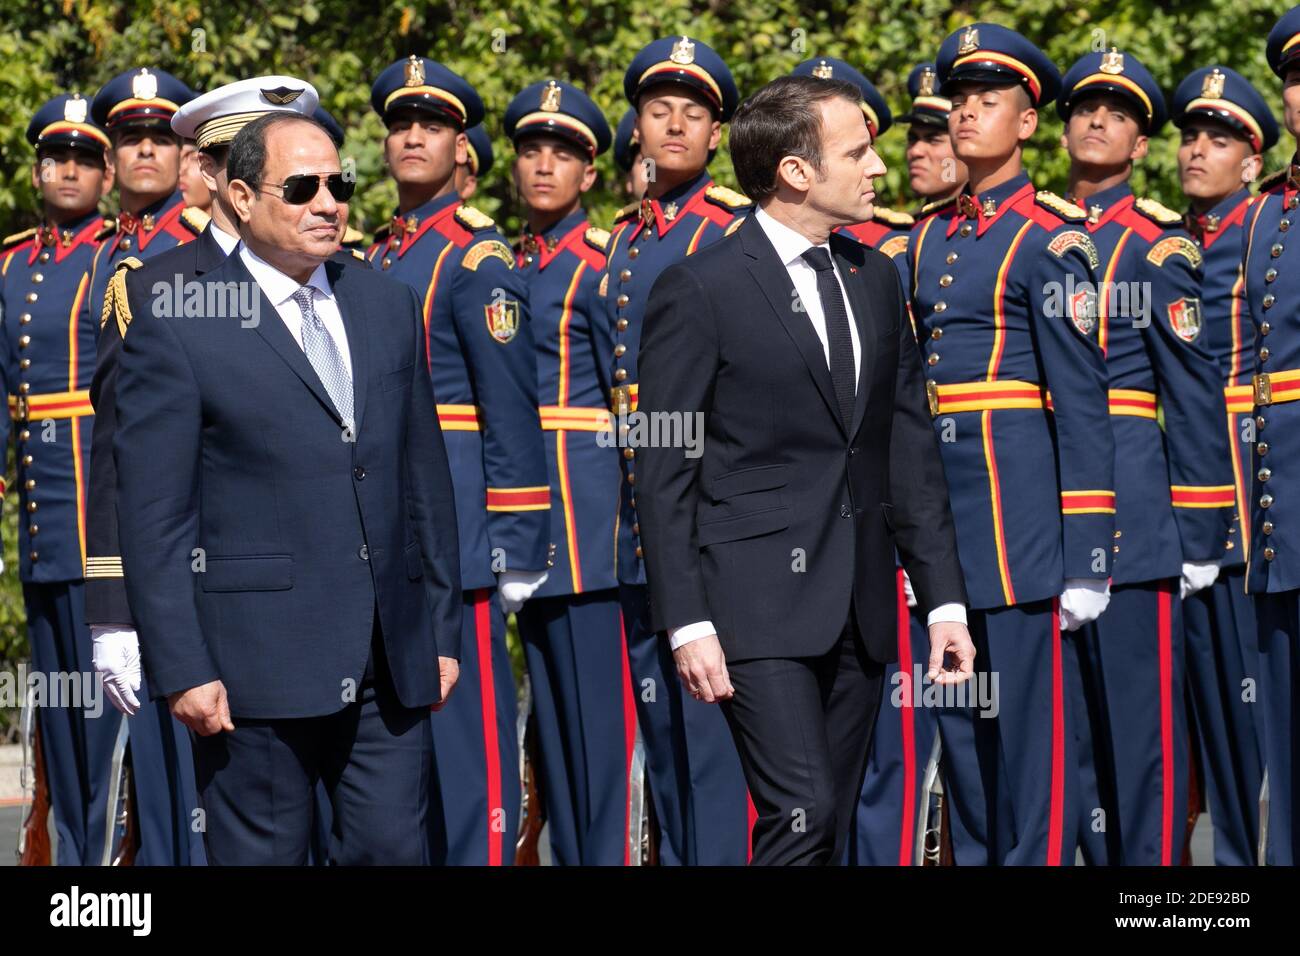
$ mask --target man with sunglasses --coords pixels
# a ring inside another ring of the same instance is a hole
[[[127,305],[132,295],[142,295],[160,281],[170,289],[201,276],[220,265],[238,243],[237,218],[229,203],[226,161],[230,141],[244,124],[268,111],[283,110],[311,115],[318,98],[312,86],[287,76],[267,76],[229,84],[190,100],[169,119],[175,135],[196,141],[198,167],[213,198],[210,217],[186,209],[184,214],[192,223],[206,222],[196,240],[142,260],[132,255],[120,260],[110,283],[100,331],[91,399],[96,410],[87,512],[87,584],[86,611],[96,645],[96,668],[103,676],[110,700],[139,727],[142,700],[146,718],[152,709],[147,687],[142,687],[139,645],[123,577],[118,536],[117,495],[113,440],[117,424],[116,389],[122,343],[132,317]],[[188,745],[183,732],[177,735],[178,746]],[[182,767],[191,765],[187,746]],[[201,844],[193,846],[194,853],[202,854]]]
[[[525,285],[512,250],[489,217],[462,202],[455,185],[455,167],[468,161],[467,129],[482,121],[483,105],[474,89],[445,65],[413,55],[384,69],[372,88],[372,105],[386,123],[385,160],[397,184],[398,208],[390,226],[380,229],[369,254],[374,267],[413,286],[424,310],[426,350],[456,488],[463,593],[462,690],[432,721],[436,780],[431,824],[434,862],[464,865],[509,865],[513,860],[521,800],[514,683],[505,639],[507,614],[517,611],[546,579],[550,556],[550,496],[546,455],[538,412],[536,359]]]
[[[353,186],[326,131],[307,116],[279,111],[248,122],[230,144],[227,193],[242,235],[237,251],[203,277],[199,315],[171,315],[167,302],[128,288],[127,308],[142,318],[124,339],[117,393],[119,424],[115,437],[123,561],[151,688],[194,733],[195,768],[206,816],[205,846],[213,864],[302,864],[309,856],[313,788],[323,780],[334,812],[330,858],[341,864],[426,864],[431,707],[447,700],[457,678],[460,590],[452,486],[430,386],[419,301],[411,289],[366,270],[331,261]]]

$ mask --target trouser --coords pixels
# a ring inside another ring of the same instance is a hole
[[[653,803],[660,829],[659,861],[666,865],[744,865],[749,859],[750,810],[745,780],[728,725],[718,706],[693,699],[680,684],[668,640],[648,629],[647,588],[643,585],[619,585],[630,668]]]
[[[427,707],[407,708],[398,700],[377,629],[357,699],[331,715],[304,718],[254,719],[232,716],[236,730],[193,738],[196,771],[206,823],[207,858],[214,865],[306,865],[312,840],[314,792],[318,782],[323,783],[332,809],[328,858],[339,865],[428,865],[430,857],[427,842],[431,736]]]
[[[1215,583],[1183,601],[1189,690],[1199,738],[1211,820],[1214,830],[1214,858],[1217,865],[1255,865],[1258,856],[1259,796],[1263,771],[1257,698],[1260,672],[1257,628],[1253,599],[1246,594],[1244,566],[1224,569]]]
[[[1300,589],[1256,595],[1259,641],[1259,703],[1269,790],[1268,833],[1265,861],[1268,865],[1294,866],[1297,855],[1297,832],[1294,826],[1300,783],[1300,762],[1296,758],[1297,732],[1300,726],[1300,703],[1295,692],[1300,681]]]
[[[883,686],[883,665],[868,657],[852,611],[840,637],[828,652],[812,658],[771,658],[728,662],[728,671],[735,694],[721,705],[736,744],[757,815],[753,831],[753,865],[841,864],[844,860]]]
[[[102,860],[113,749],[122,717],[109,701],[93,668],[90,633],[84,619],[84,584],[80,581],[23,584],[33,671],[29,679],[38,692],[36,715],[57,836],[57,865],[99,865]],[[64,689],[77,691],[73,699],[65,699]]]
[[[916,704],[928,666],[929,650],[928,632],[921,614],[907,607],[902,584],[902,569],[897,570],[898,609],[896,627],[899,663],[886,666],[882,696],[849,843],[849,864],[872,866],[913,864],[924,774],[938,728],[936,709]]]
[[[965,705],[943,707],[939,712],[940,735],[943,742],[945,789],[955,861],[959,865],[1069,865],[1075,857],[1078,777],[1071,709],[1063,683],[1065,639],[1060,631],[1056,599],[969,612],[970,631],[976,648],[974,686],[959,685],[952,690]]]
[[[195,763],[189,730],[171,714],[166,699],[150,700],[147,678],[143,677],[136,697],[142,702],[139,711],[127,720],[136,816],[140,835],[140,845],[134,865],[205,865],[204,824],[198,811],[200,803],[195,776]]]
[[[540,755],[539,779],[546,811],[552,863],[559,865],[624,865],[629,862],[628,817],[630,803],[629,778],[636,720],[616,589],[531,599],[517,616],[531,684],[533,713]]]
[[[1188,801],[1189,743],[1186,722],[1182,617],[1177,578],[1112,587],[1109,606],[1102,616],[1082,629],[1076,644],[1081,672],[1089,675],[1080,681],[1089,719],[1076,723],[1078,733],[1091,733],[1092,766],[1084,772],[1086,789],[1090,769],[1097,783],[1081,810],[1088,827],[1083,839],[1088,862],[1147,866],[1180,864],[1185,840]]]
[[[429,714],[432,727],[433,776],[429,820],[433,862],[437,865],[512,865],[518,836],[522,799],[516,689],[506,642],[506,622],[494,587],[464,591],[459,682],[441,710]]]

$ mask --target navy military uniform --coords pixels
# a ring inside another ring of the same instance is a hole
[[[521,804],[515,687],[505,640],[505,617],[496,599],[497,572],[546,570],[549,557],[550,482],[538,408],[537,362],[524,278],[516,267],[515,255],[491,219],[449,192],[418,206],[379,231],[368,255],[374,267],[414,286],[424,307],[430,369],[455,489],[464,605],[459,687],[445,707],[432,716],[436,791],[430,808],[435,862],[499,865],[512,863]],[[372,105],[388,122],[394,110],[409,107],[428,110],[464,128],[478,124],[484,110],[477,94],[464,80],[433,60],[412,57],[387,67],[372,87]]]
[[[974,706],[943,708],[940,722],[954,850],[958,864],[1070,864],[1075,852],[1078,789],[1071,709],[1064,693],[1058,597],[1068,579],[1106,579],[1112,539],[1115,504],[1112,436],[1107,422],[1106,367],[1097,339],[1094,279],[1097,252],[1084,227],[1084,211],[1050,193],[1037,192],[1024,172],[985,191],[934,204],[913,230],[910,246],[913,312],[929,375],[928,390],[946,473],[971,609],[970,628],[977,648],[976,679],[999,675],[997,717],[981,716]],[[1059,85],[1059,73],[1039,50],[1011,30],[982,22],[951,35],[941,47],[937,68],[943,85],[965,78],[1021,84],[1035,104],[1050,100]],[[1049,388],[1055,414],[1045,408]]]
[[[1259,698],[1269,796],[1266,862],[1272,865],[1294,865],[1300,840],[1295,821],[1300,792],[1296,784],[1297,673],[1300,668],[1300,548],[1295,539],[1292,510],[1300,511],[1289,492],[1295,480],[1287,468],[1300,454],[1300,346],[1297,306],[1300,296],[1300,245],[1288,233],[1300,220],[1300,158],[1296,156],[1288,168],[1262,182],[1259,197],[1248,213],[1244,242],[1245,296],[1255,333],[1254,380],[1255,445],[1251,461],[1252,484],[1247,579],[1248,592],[1256,596],[1260,659]],[[1300,63],[1300,6],[1284,14],[1268,36],[1268,64],[1283,78]]]
[[[743,865],[748,859],[753,813],[735,744],[720,709],[682,693],[668,640],[651,630],[635,503],[635,448],[622,449],[624,471],[617,539],[617,571],[631,673],[654,807],[661,830],[660,861],[666,864]],[[706,170],[657,198],[646,197],[620,211],[608,246],[608,268],[597,289],[613,335],[613,407],[620,431],[626,423],[623,416],[636,409],[638,349],[646,304],[654,282],[667,266],[734,231],[751,205],[747,197],[713,184]],[[729,119],[738,98],[732,75],[719,56],[703,43],[684,37],[657,39],[637,53],[625,75],[623,90],[634,107],[642,90],[665,83],[685,84],[704,94],[723,123]]]
[[[58,839],[59,865],[98,865],[102,857],[112,753],[121,718],[101,693],[91,697],[92,646],[84,615],[83,574],[86,534],[85,508],[93,411],[86,392],[93,372],[96,319],[90,308],[90,270],[103,220],[93,209],[72,222],[46,223],[4,239],[0,258],[0,368],[7,398],[0,438],[14,437],[19,508],[17,549],[34,671],[53,677],[60,674],[80,675],[82,701],[47,701],[36,711]],[[39,157],[49,147],[74,146],[103,161],[109,138],[87,116],[89,101],[76,94],[56,96],[35,113],[26,132]]]
[[[1116,508],[1110,607],[1078,635],[1070,678],[1088,717],[1077,722],[1084,794],[1080,834],[1088,862],[1170,866],[1180,862],[1187,802],[1189,746],[1184,698],[1185,658],[1179,585],[1184,562],[1216,562],[1221,558],[1235,501],[1227,442],[1221,424],[1226,414],[1218,365],[1202,343],[1201,251],[1183,228],[1183,216],[1152,201],[1135,197],[1126,181],[1087,197],[1087,229],[1099,254],[1097,334],[1109,371],[1109,409],[1116,450],[1115,476]],[[1167,117],[1162,93],[1144,66],[1132,55],[1114,50],[1085,54],[1067,71],[1057,105],[1064,120],[1089,96],[1107,92],[1127,99],[1144,134],[1155,135]],[[1157,405],[1163,410],[1164,430],[1157,421]]]
[[[1245,592],[1245,568],[1249,545],[1249,508],[1254,430],[1253,412],[1254,331],[1249,324],[1241,267],[1242,233],[1254,197],[1244,185],[1208,210],[1187,213],[1187,227],[1204,254],[1201,298],[1203,314],[1202,343],[1219,362],[1226,403],[1224,425],[1230,446],[1236,506],[1219,576],[1212,585],[1184,599],[1188,676],[1214,837],[1214,855],[1217,865],[1251,865],[1256,861],[1263,759],[1254,695],[1245,691],[1259,682],[1258,645],[1253,601]],[[1208,118],[1248,138],[1254,152],[1265,152],[1277,142],[1278,128],[1265,100],[1238,72],[1216,65],[1195,70],[1179,84],[1173,99],[1174,123],[1181,127],[1189,120]]]
[[[194,824],[198,802],[188,730],[169,713],[166,701],[148,701],[148,687],[142,680],[140,711],[127,722],[141,846],[135,860],[138,865],[186,865],[206,862],[201,837]],[[122,212],[101,231],[102,241],[92,266],[91,301],[96,320],[103,323],[110,282],[119,264],[130,257],[141,262],[193,240],[206,226],[207,215],[185,207],[179,189],[135,214]],[[182,82],[162,70],[138,67],[115,76],[95,95],[91,115],[111,132],[137,126],[169,128],[172,115],[196,94]],[[92,529],[89,534],[86,565],[86,616],[91,627],[128,626],[131,621],[121,580],[121,560],[116,547],[116,514],[112,515],[113,545],[104,548]],[[114,474],[104,467],[92,471],[90,497],[91,529],[96,527],[96,503],[106,482],[112,482]]]
[[[562,865],[622,865],[629,862],[628,818],[631,746],[636,736],[635,710],[622,635],[614,559],[614,534],[621,474],[609,418],[611,343],[603,305],[594,296],[606,265],[607,232],[589,225],[585,211],[576,210],[539,234],[526,229],[516,248],[518,266],[525,279],[537,356],[541,424],[545,434],[552,504],[551,534],[556,554],[547,580],[517,615],[531,682],[552,862]],[[547,80],[531,84],[512,100],[505,114],[506,133],[517,145],[531,135],[555,136],[569,142],[592,160],[610,146],[610,130],[598,107],[580,90],[562,81]]]
[[[467,153],[471,172],[477,177],[484,177],[490,170],[494,161],[491,138],[481,123],[466,130],[467,141]]]

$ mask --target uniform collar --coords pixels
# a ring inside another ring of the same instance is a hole
[[[429,229],[452,214],[461,203],[460,195],[453,190],[443,195],[430,200],[402,215],[395,213],[391,221],[387,247],[395,250],[399,259]]]
[[[154,202],[136,214],[120,211],[117,215],[117,230],[115,241],[119,245],[123,236],[133,236],[140,251],[145,250],[154,237],[163,231],[164,227],[179,215],[183,207],[183,197],[179,189],[168,196]]]
[[[1190,210],[1185,214],[1185,227],[1207,250],[1232,227],[1244,221],[1246,209],[1251,197],[1249,190],[1243,187],[1222,200],[1205,213],[1198,214]]]
[[[103,219],[98,211],[93,211],[75,220],[58,226],[44,222],[38,229],[28,261],[29,265],[35,263],[42,251],[53,249],[53,257],[56,264],[63,261],[73,250],[83,243],[91,242],[102,226]]]
[[[539,234],[534,234],[526,224],[520,242],[520,260],[525,255],[532,255],[538,266],[539,270],[545,268],[567,244],[568,240],[587,222],[586,211],[580,207]]]
[[[648,197],[642,198],[638,223],[633,233],[633,239],[644,228],[650,225],[662,236],[685,218],[684,214],[700,200],[705,189],[713,182],[706,168],[700,172],[695,178],[670,190],[661,197],[654,199]]]
[[[1089,196],[1085,202],[1068,197],[1087,212],[1087,227],[1090,232],[1094,232],[1110,222],[1119,214],[1132,205],[1133,195],[1130,185],[1127,180],[1119,184]]]
[[[956,229],[960,219],[971,219],[977,222],[976,236],[982,236],[988,228],[1021,198],[1021,193],[1032,193],[1033,187],[1026,173],[1022,171],[1011,179],[976,195],[971,191],[968,183],[958,196],[953,216],[948,229],[949,237]]]

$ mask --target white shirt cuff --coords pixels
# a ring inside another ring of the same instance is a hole
[[[682,646],[693,641],[716,634],[714,626],[711,621],[703,621],[669,629],[668,633],[671,649],[675,651]]]
[[[959,603],[948,603],[939,606],[929,612],[927,619],[927,627],[932,626],[937,623],[959,623],[963,625],[968,624],[966,607]]]

